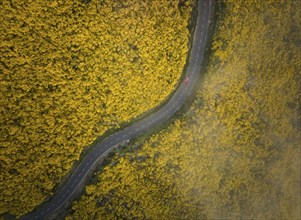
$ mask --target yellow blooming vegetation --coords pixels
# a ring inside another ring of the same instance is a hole
[[[109,129],[119,127],[121,123],[127,122],[161,103],[175,88],[185,64],[188,50],[189,35],[188,24],[192,6],[190,1],[132,0],[60,0],[46,1],[42,0],[32,1],[1,0],[0,5],[0,125],[0,189],[0,213],[9,213],[15,215],[21,215],[31,210],[53,192],[54,188],[69,171],[74,161],[79,159],[80,153],[99,136]]]
[[[301,144],[300,127],[300,80],[301,58],[300,54],[301,14],[301,6],[299,1],[261,0],[226,0],[218,2],[220,16],[218,20],[213,45],[213,54],[194,103],[185,114],[175,120],[166,129],[152,136],[136,151],[116,154],[112,161],[98,176],[98,182],[86,187],[85,195],[74,203],[67,219],[300,219],[300,148]]]

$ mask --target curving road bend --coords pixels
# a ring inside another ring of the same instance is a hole
[[[140,135],[145,132],[169,119],[184,103],[188,96],[190,95],[200,76],[201,67],[208,34],[210,20],[213,10],[214,0],[198,0],[198,13],[189,62],[185,78],[189,77],[189,81],[183,81],[169,101],[163,107],[153,114],[106,138],[94,147],[79,164],[69,179],[55,195],[50,200],[50,201],[40,206],[32,212],[26,215],[21,217],[21,219],[45,219],[49,218],[68,202],[72,201],[75,197],[77,193],[83,189],[86,181],[95,169],[97,164],[101,162],[103,156],[121,143]]]

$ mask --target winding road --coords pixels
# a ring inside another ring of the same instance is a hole
[[[102,161],[103,156],[124,141],[129,140],[140,135],[154,127],[166,121],[182,106],[189,95],[190,95],[200,76],[201,66],[203,60],[209,27],[210,20],[213,10],[214,0],[199,0],[198,5],[198,13],[191,51],[187,71],[185,78],[190,80],[184,80],[180,85],[177,90],[167,103],[167,104],[151,115],[114,134],[106,138],[91,149],[91,150],[78,165],[69,179],[55,195],[47,202],[36,208],[33,212],[21,217],[21,219],[45,219],[49,218],[68,202],[72,201],[76,197],[77,193],[83,189],[87,180],[95,170],[96,166]]]

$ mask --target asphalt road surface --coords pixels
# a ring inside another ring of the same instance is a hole
[[[198,5],[198,13],[189,62],[185,79],[180,85],[177,90],[168,102],[163,107],[153,114],[106,138],[92,149],[78,165],[69,179],[55,195],[46,203],[38,207],[32,212],[20,218],[23,219],[47,219],[49,218],[68,202],[72,201],[79,191],[83,190],[85,183],[100,162],[105,154],[106,154],[119,144],[138,136],[169,119],[183,104],[192,91],[200,76],[201,66],[203,59],[204,53],[209,27],[210,19],[213,9],[214,0],[199,0]]]

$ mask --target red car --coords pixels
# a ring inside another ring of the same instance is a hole
[[[190,79],[189,77],[186,77],[184,81],[186,85],[189,83]]]

